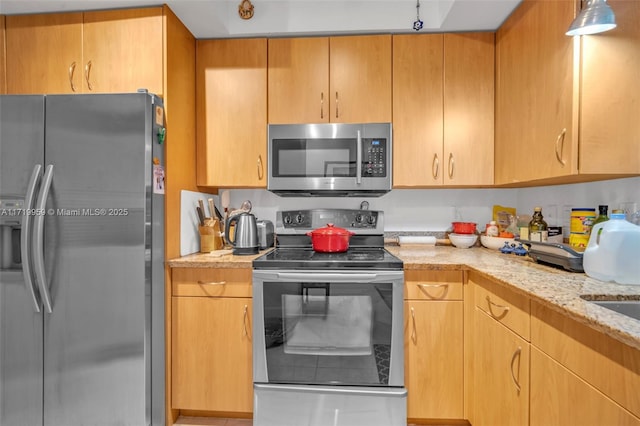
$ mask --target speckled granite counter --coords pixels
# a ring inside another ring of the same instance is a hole
[[[263,254],[270,250],[265,250],[255,255],[241,255],[225,254],[221,255],[215,252],[209,253],[197,253],[170,260],[167,263],[169,267],[174,268],[251,268],[253,260]]]
[[[589,326],[640,350],[640,321],[631,318],[584,300],[579,296],[590,296],[598,300],[640,299],[640,286],[607,283],[590,278],[583,273],[572,273],[559,269],[534,263],[528,258],[502,254],[497,251],[484,248],[458,249],[453,247],[409,247],[387,246],[389,251],[403,260],[406,269],[424,269],[437,270],[460,269],[475,271],[504,285],[509,288]]]
[[[574,319],[640,350],[640,321],[628,317],[584,300],[579,296],[591,296],[597,299],[640,299],[640,286],[624,285],[603,282],[589,278],[584,274],[567,272],[563,270],[536,264],[527,258],[502,254],[497,251],[476,247],[469,249],[441,246],[416,246],[410,247],[386,246],[389,251],[403,260],[406,269],[449,270],[465,270],[477,272],[537,301]],[[195,254],[168,261],[169,267],[228,268],[244,268],[251,267],[251,262],[265,251],[257,255],[245,256],[236,256],[229,254],[217,257],[207,254]]]

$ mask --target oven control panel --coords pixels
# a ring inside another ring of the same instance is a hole
[[[339,209],[311,209],[309,210],[296,210],[280,211],[276,213],[276,232],[285,233],[293,231],[302,231],[306,232],[315,229],[325,227],[329,222],[335,226],[351,230],[356,232],[361,231],[375,231],[375,233],[384,233],[383,216],[383,212],[379,211]]]

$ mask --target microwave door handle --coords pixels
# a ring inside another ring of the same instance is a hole
[[[357,132],[357,153],[356,176],[356,182],[359,186],[362,182],[362,177],[361,179],[362,171],[362,143],[361,132],[359,129]]]

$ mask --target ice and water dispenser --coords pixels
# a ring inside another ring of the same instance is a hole
[[[24,200],[16,198],[0,198],[0,269],[21,269],[21,225],[24,212]]]

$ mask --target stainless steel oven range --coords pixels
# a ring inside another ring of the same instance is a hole
[[[403,262],[384,249],[383,211],[317,209],[276,212],[276,249],[253,261],[253,330],[254,426],[406,426],[406,391],[404,385],[403,318]],[[307,232],[325,226],[329,223],[353,231],[348,251],[341,253],[322,253],[313,251]]]

